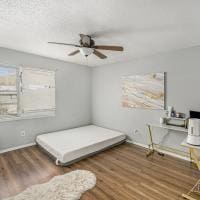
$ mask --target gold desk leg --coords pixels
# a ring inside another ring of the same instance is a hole
[[[146,157],[148,157],[153,154],[154,154],[155,151],[153,141],[152,133],[150,125],[149,124],[147,125],[150,139],[150,144],[148,145],[149,147],[147,154],[146,152]]]
[[[192,152],[190,147],[189,149],[190,161],[192,164]]]
[[[149,157],[150,155],[154,154],[155,151],[154,149],[151,149],[151,147],[149,147],[149,150],[147,151],[147,153],[146,153],[146,157]],[[150,146],[150,145],[149,145]]]

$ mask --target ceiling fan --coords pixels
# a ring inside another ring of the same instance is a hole
[[[65,45],[77,47],[78,49],[74,51],[67,55],[70,56],[74,56],[76,54],[80,53],[86,57],[92,54],[93,54],[100,58],[100,59],[104,59],[108,57],[99,51],[97,50],[102,50],[119,51],[123,51],[123,47],[121,46],[113,46],[99,45],[95,45],[95,42],[90,35],[79,34],[80,38],[79,45],[75,44],[62,43],[54,42],[47,42],[51,44]]]

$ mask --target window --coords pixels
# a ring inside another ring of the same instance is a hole
[[[44,71],[36,69],[30,69],[26,68],[22,70],[21,77],[22,82],[21,99],[22,114],[26,114],[30,113],[34,114],[37,113],[54,112],[55,110],[55,78],[54,71]]]
[[[0,120],[12,119],[15,118],[38,117],[47,116],[51,116],[55,115],[55,72],[53,71],[34,68],[18,68],[4,67],[0,66]]]
[[[0,116],[6,116],[4,117],[11,116],[17,116],[17,110],[18,106],[17,97],[17,69],[15,68],[0,67]]]

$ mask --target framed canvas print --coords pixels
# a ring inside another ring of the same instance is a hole
[[[123,76],[122,79],[122,105],[123,107],[134,108],[155,109],[164,109],[165,107],[165,72],[160,72],[158,73],[151,73],[143,75],[135,75]]]

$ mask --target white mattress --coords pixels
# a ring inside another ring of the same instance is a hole
[[[63,163],[67,163],[69,162],[101,150],[125,140],[126,137],[125,134],[115,131],[107,129],[92,125],[88,126],[77,128],[71,129],[57,132],[49,133],[37,136],[36,141],[39,145],[55,157],[59,162]]]

